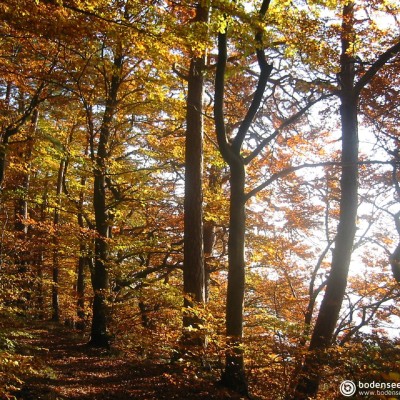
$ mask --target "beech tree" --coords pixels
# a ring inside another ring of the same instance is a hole
[[[203,191],[202,187],[203,175],[203,106],[204,78],[206,59],[206,51],[191,50],[192,54],[187,79],[188,85],[186,119],[185,158],[185,187],[184,210],[184,262],[183,267],[184,305],[189,309],[185,311],[183,319],[183,328],[198,327],[198,318],[192,315],[190,310],[194,305],[193,301],[200,304],[205,302],[205,278],[203,236]],[[196,6],[195,14],[192,23],[200,26],[202,32],[207,32],[209,6],[200,1]]]
[[[357,61],[354,44],[357,35],[355,18],[356,6],[355,1],[344,5],[342,9],[342,24],[340,34],[341,47],[340,60],[340,71],[338,75],[338,96],[340,100],[340,115],[342,134],[342,147],[341,160],[342,168],[340,184],[340,216],[334,246],[332,262],[324,296],[320,307],[311,338],[308,354],[303,365],[303,374],[296,388],[294,399],[305,399],[317,393],[319,381],[321,376],[322,352],[330,346],[346,289],[347,279],[356,229],[356,224],[358,201],[358,148],[359,144],[358,131],[358,103],[364,87],[369,83],[385,64],[400,51],[400,41],[394,44],[375,59],[364,72],[357,70]]]
[[[218,144],[223,157],[230,167],[230,205],[228,255],[229,259],[227,300],[226,311],[226,334],[228,338],[229,348],[226,357],[225,369],[222,380],[225,385],[233,388],[243,394],[247,394],[247,386],[244,369],[243,351],[240,346],[243,334],[243,308],[245,277],[245,263],[244,250],[245,228],[245,162],[241,154],[241,147],[253,119],[261,103],[268,78],[273,66],[268,64],[262,46],[262,31],[256,33],[257,59],[260,70],[260,75],[252,103],[231,144],[228,140],[224,118],[224,91],[227,56],[227,38],[228,30],[227,26],[222,26],[218,35],[218,58],[215,82],[215,99],[214,114]],[[264,0],[259,13],[260,21],[264,18],[269,6],[269,0]]]

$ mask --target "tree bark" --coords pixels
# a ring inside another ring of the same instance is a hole
[[[399,243],[396,248],[394,252],[390,255],[390,259],[389,259],[393,276],[397,283],[400,283],[400,243]]]
[[[213,221],[205,221],[203,225],[203,235],[204,257],[204,264],[205,286],[205,302],[209,301],[210,277],[212,268],[209,261],[212,256],[214,246],[215,238],[215,226]]]
[[[204,259],[205,279],[205,294],[206,302],[208,302],[209,298],[211,275],[213,269],[211,261],[216,238],[216,222],[212,218],[208,220],[206,219],[203,224],[203,239],[204,253],[205,261]],[[221,180],[219,176],[221,173],[216,166],[212,166],[209,172],[208,183],[208,189],[212,197],[217,196],[218,192],[221,188]],[[210,212],[213,213],[212,206]]]
[[[107,142],[109,133],[107,127],[103,127],[100,134],[99,147],[96,159],[96,164],[93,193],[93,199],[95,218],[96,236],[94,242],[95,260],[91,278],[94,294],[90,346],[109,348],[109,338],[107,328],[108,313],[107,298],[108,286],[109,288],[107,263],[108,257],[108,245],[107,241],[109,231],[107,217],[106,191],[105,182],[105,169],[106,151],[105,147]]]
[[[230,215],[228,249],[228,263],[229,261],[226,313],[226,330],[228,349],[226,355],[226,361],[225,370],[222,376],[222,383],[226,386],[231,388],[239,393],[246,394],[248,392],[244,366],[244,352],[242,348],[243,326],[243,315],[245,284],[245,195],[244,191],[245,183],[245,168],[242,158],[238,156],[236,162],[230,164],[231,173],[230,182],[231,189],[230,200]]]
[[[203,106],[204,74],[206,54],[195,56],[191,60],[188,78],[188,90],[186,120],[185,165],[185,187],[184,210],[184,265],[183,269],[184,287],[184,305],[185,309],[183,318],[184,338],[185,344],[193,344],[204,345],[204,337],[200,332],[184,330],[189,327],[198,328],[200,319],[190,311],[197,303],[205,303],[205,282],[203,236],[203,190],[202,186],[203,172]],[[208,23],[208,6],[202,6],[200,1],[196,8],[195,22]]]
[[[109,227],[106,188],[108,145],[111,133],[111,125],[117,105],[117,96],[121,81],[121,73],[123,62],[122,56],[119,55],[114,58],[114,69],[112,75],[100,132],[97,153],[95,159],[94,174],[93,197],[96,235],[94,243],[95,260],[91,278],[94,295],[91,331],[91,337],[88,345],[95,347],[100,347],[107,348],[110,346],[108,330],[108,308],[107,301],[109,285],[108,261],[109,255],[109,250],[108,241],[110,232]]]
[[[109,337],[107,329],[108,312],[107,299],[107,295],[109,283],[107,264],[108,256],[108,245],[107,241],[109,231],[108,227],[107,214],[105,175],[106,145],[109,133],[107,127],[103,127],[100,134],[99,147],[96,159],[96,168],[94,172],[93,202],[94,206],[96,234],[94,244],[95,260],[91,278],[94,295],[90,345],[97,347],[109,348]]]

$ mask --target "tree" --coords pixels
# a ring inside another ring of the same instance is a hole
[[[218,37],[218,58],[215,81],[215,99],[214,114],[218,144],[222,156],[229,166],[230,170],[230,199],[228,257],[229,261],[228,274],[228,286],[226,310],[226,332],[229,348],[226,355],[225,370],[221,380],[226,386],[230,387],[243,394],[247,394],[247,386],[244,369],[243,349],[240,347],[243,334],[243,308],[245,277],[244,239],[245,235],[245,161],[241,154],[241,147],[253,119],[261,103],[268,78],[273,67],[267,63],[262,46],[262,33],[261,29],[256,35],[257,59],[260,70],[260,75],[256,91],[245,118],[241,122],[239,130],[231,143],[228,142],[224,116],[224,90],[227,59],[227,26],[222,25]],[[260,22],[264,17],[269,7],[269,0],[264,0],[259,13]]]
[[[343,6],[342,23],[340,37],[341,43],[340,70],[338,77],[340,108],[340,115],[342,134],[342,149],[341,158],[342,168],[340,184],[340,216],[335,241],[331,267],[324,295],[313,330],[309,347],[309,352],[306,357],[303,366],[302,376],[296,388],[294,399],[305,399],[316,394],[321,376],[321,367],[324,362],[323,352],[330,347],[333,335],[345,293],[350,262],[356,229],[356,222],[358,202],[358,105],[361,92],[386,63],[400,51],[400,42],[395,44],[378,56],[368,69],[356,80],[358,71],[356,69],[357,61],[354,46],[356,37],[355,24],[356,5],[354,1]]]
[[[270,76],[273,69],[272,64],[267,62],[263,40],[263,26],[265,17],[270,5],[270,1],[263,1],[258,16],[252,23],[256,30],[255,39],[255,49],[257,64],[259,72],[250,74],[257,84],[253,95],[247,96],[252,99],[243,119],[239,123],[230,121],[229,130],[225,124],[224,105],[224,79],[227,63],[227,31],[228,23],[224,19],[218,35],[218,57],[215,84],[215,98],[214,115],[219,148],[222,156],[229,166],[230,198],[228,256],[228,284],[226,322],[229,349],[226,358],[226,367],[222,379],[225,384],[242,393],[246,393],[247,389],[244,371],[243,350],[240,343],[243,335],[243,304],[245,281],[245,255],[244,251],[245,237],[245,206],[246,202],[277,180],[288,175],[306,166],[284,166],[280,172],[271,161],[270,170],[270,178],[266,179],[260,184],[259,180],[254,188],[245,191],[246,181],[246,174],[245,167],[250,165],[254,159],[286,129],[303,118],[312,106],[331,95],[323,90],[314,90],[306,96],[298,98],[297,93],[288,98],[284,109],[290,116],[281,116],[277,118],[271,113],[270,118],[273,122],[273,132],[266,136],[260,134],[257,130],[258,126],[249,133],[249,130],[257,117],[265,115],[259,111],[261,105],[265,102],[264,93],[269,80],[275,84],[271,91],[271,104],[279,103],[280,95],[274,96],[278,91],[280,79],[272,80]],[[253,147],[249,144],[253,139],[256,143]],[[273,48],[271,54],[276,55]],[[236,134],[231,137],[236,128]],[[264,165],[260,168],[265,171]]]
[[[203,236],[203,191],[202,187],[203,175],[203,106],[204,78],[206,58],[206,51],[192,50],[192,56],[187,78],[188,84],[186,119],[185,162],[185,187],[184,210],[184,263],[183,268],[184,304],[186,308],[183,318],[183,329],[192,328],[199,329],[199,319],[190,312],[196,303],[200,304],[205,302],[205,278]],[[209,6],[201,1],[196,4],[196,12],[192,23],[200,26],[202,32],[207,32]],[[194,342],[204,342],[197,331],[197,338]],[[190,332],[185,332],[183,336],[190,336]]]

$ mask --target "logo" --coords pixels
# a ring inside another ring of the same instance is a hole
[[[355,394],[357,388],[354,382],[349,380],[344,380],[340,385],[340,392],[343,396],[348,397],[349,397]]]

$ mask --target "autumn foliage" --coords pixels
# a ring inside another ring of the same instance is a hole
[[[139,363],[174,363],[180,367],[169,371],[180,374],[179,385],[189,384],[199,370],[203,379],[222,384],[244,396],[251,394],[261,399],[338,398],[342,380],[399,382],[398,344],[400,260],[399,110],[400,42],[399,5],[394,1],[207,1],[1,0],[0,7],[0,390],[4,398],[18,397],[29,377],[51,373],[17,343],[27,338],[30,321],[52,321],[76,331],[94,348],[117,350]]]

